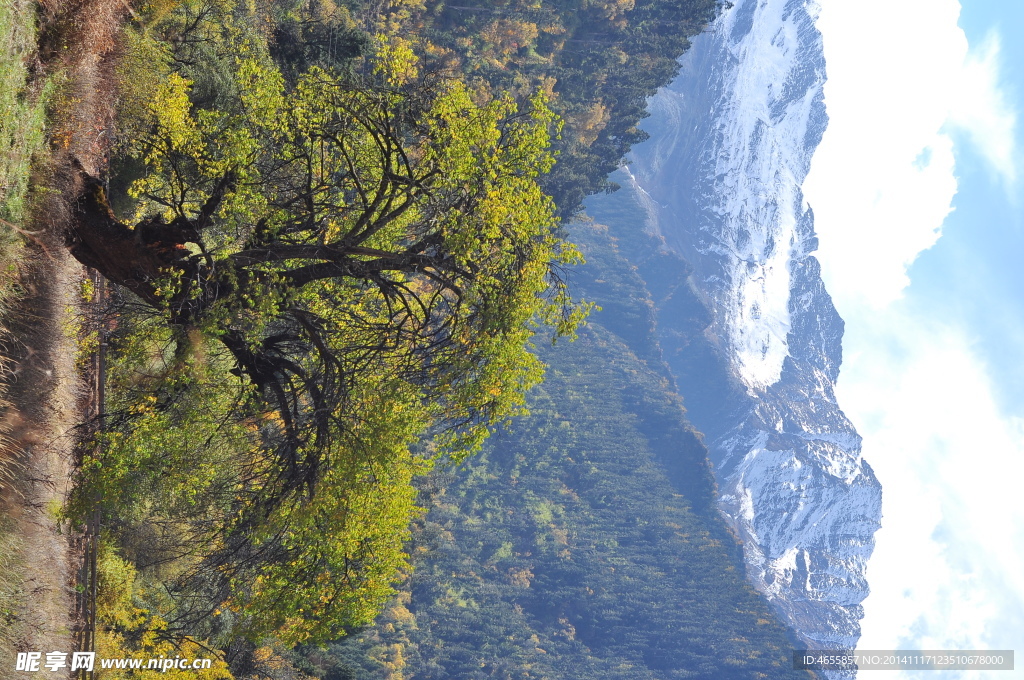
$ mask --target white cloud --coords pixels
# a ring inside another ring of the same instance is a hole
[[[973,50],[957,24],[961,5],[955,0],[818,0],[828,74],[825,93],[830,122],[803,189],[815,213],[823,275],[846,326],[843,367],[838,387],[839,403],[864,437],[864,454],[883,483],[883,524],[867,574],[873,593],[866,601],[861,648],[1024,648],[1024,507],[1017,499],[1024,476],[1024,421],[1001,410],[993,373],[971,340],[971,332],[953,315],[932,318],[913,306],[921,296],[905,297],[910,263],[937,242],[957,191],[955,139],[966,138],[1005,187],[1016,182],[1015,116],[999,78],[1000,42],[994,33]],[[1007,673],[954,674],[954,678],[1007,677]]]
[[[999,86],[999,38],[993,32],[977,50],[970,50],[964,32],[956,25],[961,5],[955,0],[866,0],[854,3],[837,0],[823,0],[818,26],[823,34],[828,76],[824,96],[831,121],[803,189],[816,214],[826,281],[838,303],[866,304],[879,308],[898,298],[909,283],[906,270],[919,254],[936,243],[957,189],[952,131],[963,130],[994,169],[1009,184],[1016,178],[1014,133],[1017,120]]]
[[[1003,415],[993,393],[991,375],[963,331],[940,321],[919,318],[901,304],[848,325],[847,356],[838,393],[840,403],[865,436],[864,455],[872,463],[883,485],[883,526],[867,573],[873,594],[867,599],[861,648],[976,649],[1021,647],[1024,631],[1009,624],[1009,616],[1024,610],[1024,509],[1017,500],[1024,471],[1024,425],[1020,419]]]
[[[1014,184],[1017,176],[1015,135],[1017,114],[1007,100],[1000,79],[1000,50],[1001,42],[997,32],[989,33],[978,48],[969,52],[952,88],[959,95],[954,99],[949,122],[956,127],[964,130],[992,168],[1000,177],[1008,189]]]

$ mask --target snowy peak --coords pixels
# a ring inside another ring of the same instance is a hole
[[[630,169],[635,196],[648,212],[648,226],[691,265],[690,292],[707,309],[707,326],[680,332],[678,321],[662,316],[661,341],[694,420],[711,447],[721,491],[720,508],[744,542],[749,577],[810,645],[853,648],[859,636],[860,603],[869,592],[864,573],[880,518],[881,488],[860,452],[860,438],[835,402],[834,387],[842,357],[843,325],[821,280],[812,215],[800,189],[827,123],[822,93],[826,73],[820,35],[814,25],[820,7],[809,0],[737,0],[681,60],[681,76],[651,100],[650,140],[633,150]],[[722,374],[712,381],[707,374],[716,370]]]
[[[740,380],[750,389],[763,389],[779,381],[788,349],[790,325],[789,296],[792,285],[790,263],[808,250],[799,229],[805,209],[800,188],[825,121],[822,101],[823,67],[820,57],[820,38],[801,2],[748,2],[739,3],[719,20],[712,35],[695,48],[716,52],[712,87],[717,91],[708,110],[711,117],[699,161],[714,184],[700,209],[715,218],[707,220],[699,242],[693,245],[702,256],[715,256],[717,268],[704,274],[705,281],[714,287],[716,305],[721,311],[719,321]],[[653,106],[664,109],[685,107],[685,103],[671,100],[690,97],[675,85],[656,98]],[[640,174],[650,174],[654,167],[640,170]],[[638,177],[641,187],[648,178]]]

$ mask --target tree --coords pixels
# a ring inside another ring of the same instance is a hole
[[[178,557],[190,557],[176,574],[180,623],[187,627],[221,606],[236,612],[227,625],[256,637],[275,631],[291,642],[322,639],[373,618],[405,563],[401,548],[414,507],[410,479],[442,455],[457,460],[478,447],[490,427],[521,410],[525,391],[541,378],[541,364],[527,349],[538,321],[570,334],[587,310],[568,298],[558,267],[578,260],[578,252],[558,235],[553,205],[536,181],[554,163],[548,148],[555,119],[540,94],[521,112],[509,96],[477,105],[459,82],[412,83],[417,74],[410,52],[380,42],[376,85],[355,87],[327,70],[312,66],[291,88],[268,58],[246,53],[238,59],[231,105],[213,110],[193,106],[188,79],[172,73],[162,82],[152,107],[151,131],[134,142],[133,152],[147,170],[129,192],[139,201],[134,228],[113,215],[101,183],[83,172],[83,188],[67,243],[73,256],[130,292],[155,314],[114,343],[123,368],[113,376],[127,396],[110,409],[106,453],[86,462],[78,504],[93,490],[126,507],[134,493],[150,492],[146,513],[161,496],[161,521],[179,527]],[[426,432],[431,440],[419,456],[409,450]]]

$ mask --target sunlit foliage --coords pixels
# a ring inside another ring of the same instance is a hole
[[[137,565],[160,564],[167,629],[257,640],[273,635],[286,644],[330,639],[375,617],[408,567],[403,546],[416,513],[412,481],[440,458],[459,460],[477,449],[493,426],[522,411],[525,392],[541,379],[542,365],[528,349],[538,324],[570,335],[587,310],[569,299],[558,268],[579,260],[578,252],[558,235],[554,206],[536,182],[553,164],[549,140],[558,127],[542,93],[518,103],[508,96],[477,102],[458,80],[417,81],[416,56],[399,40],[380,40],[361,80],[315,64],[290,81],[258,43],[224,29],[235,56],[219,62],[231,81],[213,97],[190,69],[173,67],[180,55],[148,45],[149,52],[169,55],[134,136],[122,148],[142,170],[127,191],[135,203],[134,229],[114,220],[97,185],[81,210],[72,253],[126,289],[110,343],[110,398],[96,449],[86,457],[70,515],[82,518],[97,499]]]

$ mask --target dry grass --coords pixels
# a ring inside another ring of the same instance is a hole
[[[11,531],[11,522],[5,519],[0,526],[0,663],[5,663],[14,657],[17,642],[25,634],[18,613],[24,606],[24,594],[22,581],[19,577],[21,572],[19,559],[22,549],[19,537]]]
[[[72,637],[75,568],[78,560],[57,523],[57,510],[63,505],[75,464],[76,426],[82,422],[87,400],[75,364],[78,338],[69,337],[70,318],[80,312],[80,284],[85,273],[64,249],[64,232],[79,180],[70,164],[75,157],[94,175],[105,169],[113,118],[113,54],[125,4],[120,0],[45,0],[37,5],[27,0],[2,0],[0,8],[0,38],[11,35],[30,47],[20,60],[22,84],[29,79],[29,91],[42,92],[38,84],[45,79],[54,85],[49,102],[49,150],[33,156],[26,150],[4,170],[20,179],[4,184],[20,194],[18,229],[29,234],[21,246],[16,232],[9,235],[9,287],[21,289],[17,300],[9,298],[3,321],[7,329],[8,399],[14,406],[3,415],[12,445],[0,458],[14,464],[15,482],[0,490],[0,516],[8,518],[6,529],[0,526],[0,669],[14,668],[9,654],[24,649],[43,651],[75,649]],[[33,55],[30,25],[12,23],[9,17],[33,16],[40,5],[43,10],[37,52]],[[0,256],[0,275],[7,271]]]
[[[98,175],[105,171],[114,119],[115,62],[118,36],[127,5],[120,0],[49,0],[42,3],[51,13],[40,38],[40,55],[47,64],[58,65],[65,74],[66,80],[53,106],[51,139],[55,165],[66,167],[72,156],[78,158],[90,173]],[[66,195],[74,195],[63,191],[71,187],[57,186]]]

